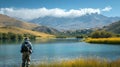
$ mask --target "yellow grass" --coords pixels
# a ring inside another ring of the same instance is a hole
[[[54,37],[56,36],[52,35],[40,32],[29,30],[15,27],[0,27],[0,33],[8,33],[9,32],[17,34],[30,34],[43,38],[49,38]]]
[[[116,37],[117,38],[87,38],[86,37],[85,42],[92,43],[99,43],[112,44],[120,44],[120,38]]]
[[[104,59],[103,60],[97,59],[76,59],[72,60],[68,60],[59,62],[61,61],[57,62],[59,61],[55,61],[51,63],[44,62],[40,64],[37,65],[33,64],[32,63],[31,67],[119,67],[120,63],[120,60],[118,60],[110,62]]]

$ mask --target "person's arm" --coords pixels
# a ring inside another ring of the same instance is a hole
[[[32,46],[31,42],[29,42],[29,46],[32,51]]]
[[[23,48],[24,43],[22,43],[20,52],[22,53],[23,52],[22,48]]]
[[[31,54],[32,52],[32,48],[33,50],[31,42],[29,42],[30,52]]]

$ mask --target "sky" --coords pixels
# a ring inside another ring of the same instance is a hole
[[[35,18],[48,16],[61,17],[75,17],[82,16],[88,14],[96,13],[98,14],[102,14],[106,16],[111,17],[120,16],[120,8],[119,6],[120,0],[0,0],[0,14],[3,14],[14,17],[23,18],[23,17],[27,20],[35,19]]]

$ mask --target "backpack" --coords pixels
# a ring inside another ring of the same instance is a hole
[[[30,50],[29,45],[28,47],[28,43],[24,43],[23,48],[22,46],[22,51],[20,52],[29,52]]]

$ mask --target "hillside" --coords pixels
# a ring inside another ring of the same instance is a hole
[[[44,38],[53,37],[54,37],[54,35],[46,34],[41,32],[33,31],[29,30],[16,27],[0,27],[0,33],[6,33],[10,32],[16,34],[29,34],[40,37]]]
[[[57,34],[61,32],[53,28],[44,26],[39,26],[31,30],[42,32],[50,34]]]
[[[40,17],[30,21],[30,22],[39,24],[49,26],[47,27],[52,27],[58,30],[73,30],[86,29],[98,27],[100,27],[111,24],[112,22],[116,22],[116,21],[120,20],[120,17],[109,17],[99,14],[89,14],[82,16],[73,18],[61,17],[54,17],[50,16],[44,17]]]
[[[120,34],[120,21],[116,22],[115,22],[109,25],[104,27],[105,30],[115,33]]]
[[[40,32],[34,31],[31,30],[33,29],[40,26],[40,25],[30,23],[21,21],[19,20],[17,20],[8,16],[0,14],[0,33],[6,33],[10,32],[16,34],[30,34],[36,36],[43,37],[41,38],[53,37],[54,35],[47,34],[39,31]]]
[[[58,31],[52,28],[44,26],[31,23],[18,20],[17,20],[14,18],[12,18],[8,16],[0,14],[0,27],[5,27],[12,26],[21,28],[25,29],[32,30],[40,32],[48,33],[49,34],[56,34]]]
[[[25,21],[20,21],[5,15],[0,14],[0,27],[11,26],[13,26],[26,29],[32,29],[38,26],[38,25],[30,23],[24,22]]]

